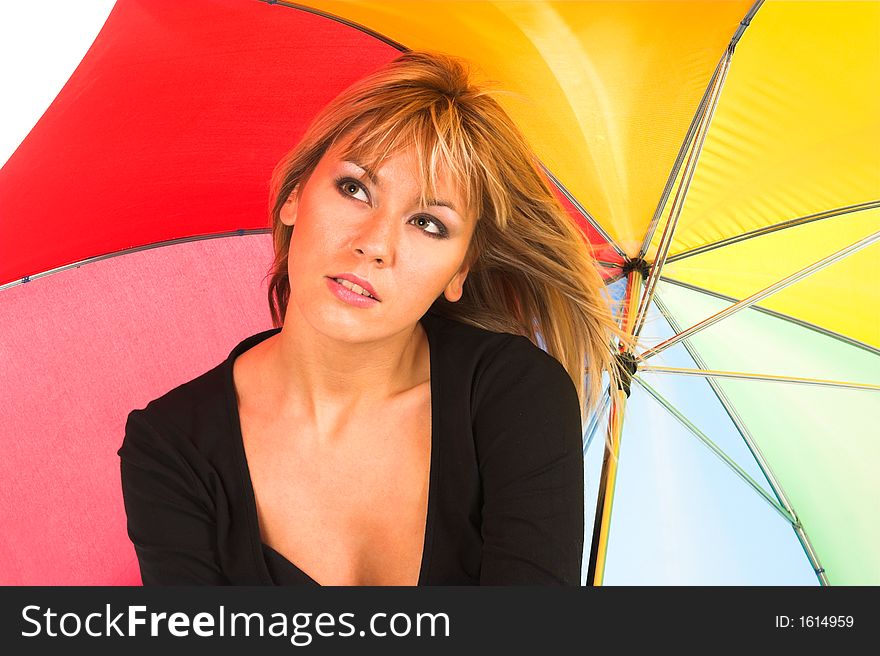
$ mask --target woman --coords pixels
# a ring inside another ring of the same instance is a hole
[[[128,526],[145,584],[297,584],[344,585],[579,584],[584,522],[581,421],[597,401],[602,371],[617,385],[610,338],[620,334],[600,296],[602,284],[583,240],[554,197],[522,136],[498,104],[471,81],[463,63],[442,55],[409,52],[339,95],[315,120],[298,146],[278,164],[273,179],[271,216],[276,257],[270,275],[269,298],[274,328],[242,341],[221,365],[130,414],[120,455]],[[539,333],[548,352],[534,345]]]

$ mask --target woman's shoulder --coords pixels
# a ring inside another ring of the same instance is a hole
[[[442,350],[446,352],[447,360],[460,364],[469,360],[473,362],[475,375],[490,369],[498,376],[514,379],[521,378],[524,374],[541,372],[558,380],[568,378],[567,372],[558,360],[523,335],[503,332],[494,332],[434,313],[429,313],[425,316],[430,322],[432,330]]]
[[[491,358],[509,342],[521,339],[531,344],[526,338],[509,333],[495,332],[469,324],[457,319],[449,317],[430,311],[424,316],[423,323],[427,330],[432,346],[436,345],[444,354],[444,361],[457,362],[460,366],[465,361],[481,362]]]
[[[222,442],[228,442],[225,438],[235,430],[233,408],[235,400],[232,379],[232,365],[238,355],[276,332],[280,329],[271,329],[245,338],[234,347],[226,359],[207,371],[173,388],[148,402],[145,407],[130,411],[126,428],[126,436],[141,429],[181,446],[183,442],[190,442],[198,451],[209,452]]]

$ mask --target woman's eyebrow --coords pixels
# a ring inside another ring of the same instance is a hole
[[[441,206],[446,207],[457,213],[457,211],[453,203],[442,199],[427,198],[425,202],[426,206]]]
[[[343,161],[350,164],[351,164],[360,169],[363,170],[366,175],[372,183],[378,186],[382,186],[378,178],[372,170],[365,165],[358,162],[352,159],[347,159]]]

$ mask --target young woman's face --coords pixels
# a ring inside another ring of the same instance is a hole
[[[345,141],[328,150],[306,182],[293,192],[279,213],[283,223],[294,226],[288,261],[290,292],[288,311],[297,310],[312,327],[323,334],[343,341],[362,342],[385,338],[413,326],[442,293],[450,302],[459,300],[468,271],[464,261],[476,221],[466,209],[458,187],[445,173],[438,176],[436,195],[425,207],[418,202],[421,189],[415,152],[406,150],[383,161],[376,170],[366,171],[360,163],[344,158]],[[364,280],[373,298],[362,295],[359,288],[333,280],[340,277]]]

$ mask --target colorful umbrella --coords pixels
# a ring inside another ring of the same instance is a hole
[[[564,2],[308,2],[301,5],[243,0],[144,3],[120,0],[83,61],[55,101],[0,173],[0,288],[6,459],[2,519],[9,529],[0,544],[0,580],[7,583],[136,583],[134,554],[126,539],[115,454],[127,411],[219,363],[238,340],[268,326],[264,289],[259,286],[272,254],[265,226],[268,173],[322,104],[348,83],[395,56],[399,47],[440,50],[464,56],[505,90],[498,97],[526,133],[602,264],[611,296],[621,300],[621,319],[643,341],[630,397],[613,398],[585,429],[589,518],[584,580],[607,583],[880,583],[877,551],[880,447],[868,424],[880,408],[880,329],[875,288],[880,180],[879,5],[859,2]],[[610,458],[603,448],[605,431],[614,445]]]

